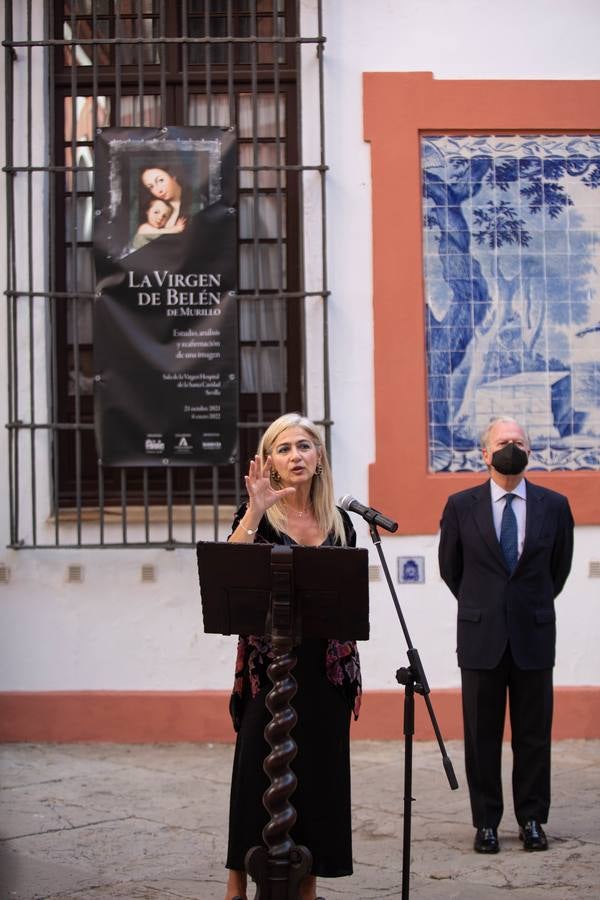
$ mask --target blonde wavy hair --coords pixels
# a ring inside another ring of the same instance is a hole
[[[314,443],[319,455],[319,462],[322,470],[320,475],[314,475],[311,485],[310,496],[316,521],[320,529],[327,535],[331,533],[344,546],[347,542],[342,516],[334,501],[333,483],[332,474],[325,447],[317,427],[311,420],[297,413],[287,413],[275,420],[265,431],[258,445],[257,454],[264,466],[282,432],[289,428],[300,427]],[[286,520],[286,514],[282,503],[278,502],[266,511],[268,521],[277,533],[281,533]],[[272,478],[272,486],[276,491],[279,485]]]

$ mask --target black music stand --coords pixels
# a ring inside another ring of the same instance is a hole
[[[270,819],[263,831],[264,846],[252,847],[246,855],[245,868],[257,885],[256,900],[296,900],[300,881],[310,871],[312,859],[309,849],[295,845],[289,833],[296,820],[296,812],[289,800],[298,782],[289,766],[296,754],[296,745],[290,734],[298,719],[290,703],[298,688],[291,671],[297,662],[294,649],[304,637],[367,640],[369,636],[368,603],[368,551],[362,548],[281,546],[277,545],[198,542],[197,554],[205,633],[267,635],[273,644],[274,658],[267,671],[273,686],[265,701],[273,718],[264,731],[271,750],[265,760],[264,769],[271,783],[262,798]]]

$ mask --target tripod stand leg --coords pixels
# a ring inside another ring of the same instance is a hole
[[[417,650],[412,644],[383,552],[381,546],[381,538],[372,520],[370,526],[371,536],[376,547],[397,614],[408,645],[407,653],[410,663],[410,667],[397,669],[396,680],[405,686],[404,719],[405,749],[404,822],[403,847],[402,900],[408,900],[409,894],[411,825],[412,803],[412,758],[414,727],[414,693],[416,684],[418,692],[423,694],[440,749],[442,753],[444,767],[450,786],[453,790],[459,788],[450,760],[447,756],[429,697],[429,689],[422,664]]]
[[[414,717],[414,688],[412,682],[405,684],[404,714],[405,757],[404,776],[404,794],[403,849],[402,878],[402,890],[401,894],[402,900],[408,900],[410,887],[411,841],[412,801],[412,775],[413,753]]]

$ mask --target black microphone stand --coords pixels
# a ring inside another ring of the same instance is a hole
[[[414,724],[414,692],[421,694],[424,698],[442,757],[444,769],[451,789],[458,790],[458,784],[451,761],[446,752],[442,737],[429,696],[430,691],[418,651],[412,643],[381,546],[381,537],[375,524],[364,513],[364,518],[369,522],[370,534],[377,551],[406,641],[409,666],[399,668],[396,673],[396,680],[403,685],[405,690],[403,727],[405,739],[403,848],[402,859],[402,900],[408,900],[409,896],[412,801],[412,767]]]

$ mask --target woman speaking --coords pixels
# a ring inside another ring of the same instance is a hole
[[[302,900],[317,900],[316,876],[335,877],[352,875],[349,733],[351,711],[357,718],[361,693],[360,665],[356,644],[352,641],[306,639],[296,648],[297,664],[293,672],[299,686],[293,704],[299,718],[292,735],[299,751],[291,766],[299,782],[291,800],[299,816],[290,834],[296,844],[308,846],[313,858],[312,872],[303,879],[298,896]],[[317,427],[308,419],[293,413],[281,416],[267,428],[245,478],[248,500],[237,511],[229,541],[240,543],[264,542],[274,544],[312,546],[355,546],[356,536],[348,515],[334,504],[331,470]],[[264,699],[272,686],[266,673],[274,652],[264,636],[240,637],[234,687],[230,707],[237,737],[232,776],[227,867],[230,871],[224,900],[247,900],[244,860],[247,850],[262,843],[262,831],[269,818],[261,799],[269,784],[262,765],[270,749],[262,733],[271,718]]]

